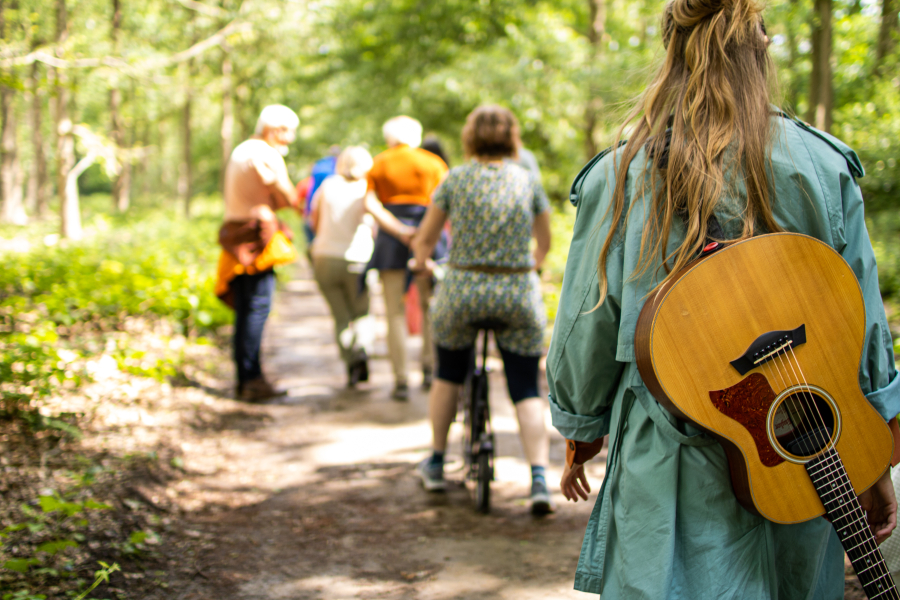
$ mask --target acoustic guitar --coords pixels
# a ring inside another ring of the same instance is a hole
[[[799,523],[824,515],[832,522],[869,599],[900,598],[856,496],[873,485],[889,466],[893,437],[886,423],[865,398],[859,386],[858,374],[865,334],[865,306],[857,278],[843,258],[828,245],[805,235],[782,233],[755,237],[723,246],[695,260],[647,300],[637,323],[635,346],[640,375],[655,398],[674,415],[707,431],[721,443],[729,462],[732,485],[738,501],[748,510],[777,523]]]

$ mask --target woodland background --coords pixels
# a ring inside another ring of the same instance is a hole
[[[276,101],[295,108],[303,121],[288,161],[297,179],[333,144],[365,143],[379,150],[381,122],[399,112],[415,116],[459,156],[458,134],[466,114],[483,101],[508,105],[522,121],[524,143],[538,155],[551,196],[561,203],[579,166],[609,142],[628,102],[638,94],[659,56],[659,0],[442,0],[242,0],[152,0],[140,3],[117,0],[1,0],[0,5],[0,76],[2,221],[17,224],[60,216],[63,235],[79,237],[78,210],[63,201],[67,177],[81,173],[77,185],[82,194],[109,193],[111,212],[126,212],[135,200],[154,197],[157,205],[180,203],[187,216],[193,196],[217,192],[225,156],[251,132],[260,108]],[[900,177],[896,157],[900,122],[900,82],[897,71],[898,0],[773,0],[765,13],[781,87],[775,101],[809,122],[840,137],[859,152],[869,175],[862,182],[868,202],[889,207]],[[90,154],[97,158],[95,165],[79,161]]]
[[[588,159],[611,142],[624,115],[661,58],[659,17],[664,2],[653,0],[0,0],[0,365],[0,599],[73,598],[120,564],[131,573],[163,573],[138,583],[98,588],[115,597],[150,588],[163,597],[174,559],[167,554],[184,528],[134,489],[151,474],[161,482],[177,480],[184,466],[174,438],[197,429],[188,419],[201,406],[192,399],[165,414],[180,425],[154,441],[143,441],[116,420],[136,407],[164,406],[198,388],[229,398],[229,313],[212,294],[222,208],[220,189],[223,166],[233,147],[251,134],[261,107],[283,102],[300,114],[301,126],[286,162],[295,182],[333,145],[367,144],[374,154],[382,149],[381,124],[394,114],[410,114],[443,142],[455,165],[463,158],[458,136],[466,115],[481,102],[508,105],[520,118],[524,144],[536,154],[554,207],[554,245],[544,273],[546,306],[552,323],[574,216],[567,201],[570,182]],[[868,173],[860,181],[866,201],[867,222],[879,263],[880,282],[895,340],[900,332],[900,165],[900,74],[897,69],[900,0],[771,0],[764,11],[779,83],[773,102],[855,147]],[[298,216],[286,216],[301,240]]]

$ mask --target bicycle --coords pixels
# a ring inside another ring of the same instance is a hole
[[[459,402],[463,416],[463,464],[462,469],[466,471],[465,480],[475,481],[475,502],[477,511],[486,514],[490,511],[490,485],[494,477],[494,437],[490,424],[489,385],[489,369],[487,362],[489,335],[491,331],[495,333],[505,326],[501,323],[486,321],[472,324],[479,330],[476,341],[467,378],[460,394]],[[438,285],[443,279],[446,273],[444,265],[430,260],[426,261],[426,268],[431,271]],[[481,340],[481,365],[477,365],[478,344]],[[414,260],[410,259],[408,267],[414,271],[418,270]]]
[[[489,387],[489,376],[490,370],[487,364],[488,343],[491,331],[495,331],[499,327],[494,323],[477,323],[479,331],[476,343],[472,367],[460,397],[463,415],[463,453],[467,480],[475,481],[475,502],[477,511],[486,514],[490,511],[491,483],[494,477],[494,436],[490,422]],[[477,365],[478,340],[481,340],[481,365]]]

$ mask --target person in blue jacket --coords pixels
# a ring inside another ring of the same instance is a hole
[[[307,238],[308,246],[311,246],[315,236],[315,232],[310,223],[310,217],[313,211],[313,204],[316,192],[319,188],[326,178],[335,174],[336,170],[337,158],[341,151],[340,147],[335,145],[329,148],[329,155],[318,160],[314,163],[311,169],[309,187],[306,193],[305,204],[303,214],[305,216],[304,223],[304,232]]]

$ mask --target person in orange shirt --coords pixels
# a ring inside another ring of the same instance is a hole
[[[431,202],[431,195],[447,174],[448,168],[440,158],[419,147],[422,140],[422,126],[418,121],[407,116],[398,116],[387,121],[383,127],[383,134],[389,148],[375,157],[373,166],[368,175],[367,209],[375,218],[379,225],[374,252],[367,268],[378,269],[383,288],[388,322],[388,349],[395,379],[394,399],[404,401],[408,399],[406,339],[406,320],[404,294],[411,280],[415,282],[424,319],[422,359],[423,387],[429,388],[432,380],[434,352],[432,346],[428,305],[433,292],[430,273],[411,274],[407,267],[410,256],[409,243]],[[434,258],[441,259],[446,253],[446,240],[436,249]]]

